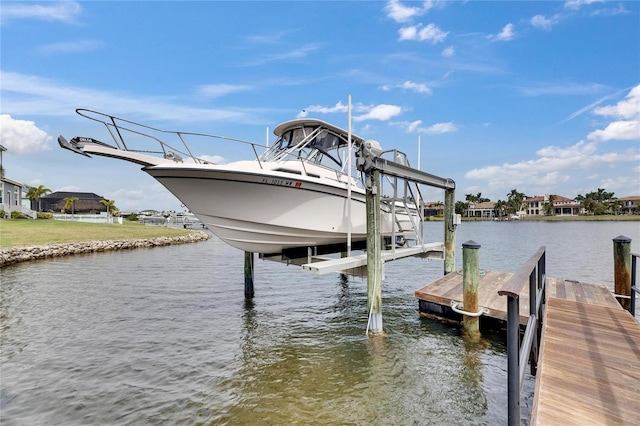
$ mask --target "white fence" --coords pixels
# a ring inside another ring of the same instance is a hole
[[[53,214],[53,220],[72,221],[80,222],[97,223],[108,223],[123,224],[123,217],[118,217],[108,216],[104,211],[99,214],[78,214],[56,213]]]

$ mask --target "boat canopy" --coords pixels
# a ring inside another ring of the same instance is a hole
[[[348,133],[342,129],[320,120],[312,119],[301,119],[287,122],[280,125],[274,129],[274,134],[279,137],[266,154],[264,159],[279,160],[294,157],[302,158],[308,161],[321,162],[323,157],[327,157],[340,166],[342,166],[342,159],[336,152],[339,148],[348,147]],[[355,147],[365,141],[360,137],[352,134],[352,142]]]

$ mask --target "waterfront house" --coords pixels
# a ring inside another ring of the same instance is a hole
[[[619,211],[623,214],[638,214],[638,204],[640,204],[640,196],[629,196],[627,197],[623,197],[616,199],[623,202],[623,205]]]
[[[439,201],[424,201],[424,207],[423,212],[425,217],[444,216],[444,204]]]
[[[470,217],[488,219],[493,219],[495,216],[495,203],[490,201],[485,202],[477,203],[470,202],[466,210],[465,216]]]
[[[580,203],[572,199],[558,195],[548,195],[530,197],[526,198],[523,202],[524,215],[535,216],[543,216],[549,214],[559,216],[577,216],[584,212]]]

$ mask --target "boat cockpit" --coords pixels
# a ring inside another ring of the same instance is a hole
[[[346,132],[332,126],[324,126],[321,122],[315,123],[302,122],[287,127],[279,126],[274,133],[279,136],[277,140],[262,156],[261,161],[280,161],[293,159],[328,166],[332,168],[344,169],[347,154],[348,141]],[[354,147],[361,139],[357,137],[353,139]]]

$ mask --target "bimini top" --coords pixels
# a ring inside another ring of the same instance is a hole
[[[311,161],[316,154],[327,157],[342,167],[342,160],[335,151],[348,145],[348,132],[343,129],[321,120],[309,118],[303,118],[285,122],[277,126],[273,132],[278,138],[262,159],[277,161],[293,156]],[[364,139],[352,133],[351,138],[354,148],[364,143]]]

